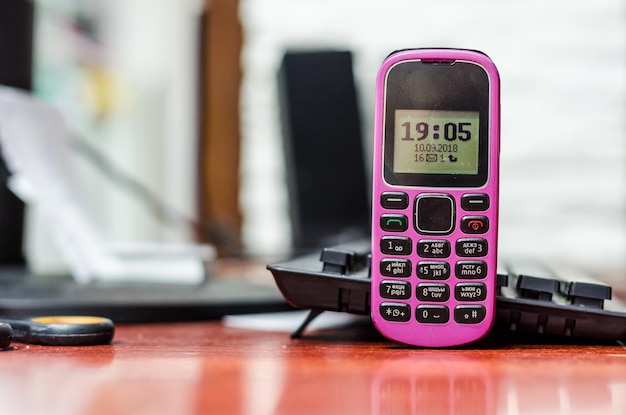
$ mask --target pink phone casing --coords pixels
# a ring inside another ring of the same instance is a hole
[[[499,95],[499,77],[496,67],[486,55],[476,51],[448,49],[417,49],[397,52],[389,56],[383,63],[378,74],[376,88],[375,133],[373,168],[372,218],[371,313],[374,324],[381,333],[390,339],[412,345],[430,347],[447,347],[470,343],[480,339],[488,333],[494,321],[496,291],[498,204],[499,148],[500,122]],[[484,69],[489,78],[489,148],[487,182],[480,187],[425,187],[386,184],[383,173],[384,163],[384,140],[387,74],[392,67],[402,61],[423,60],[455,60],[475,63]],[[430,194],[444,194],[452,196],[456,204],[455,224],[453,232],[445,236],[419,235],[413,227],[415,198],[423,193]],[[419,240],[449,240],[451,245],[450,256],[439,261],[448,262],[451,270],[449,278],[444,281],[421,280],[416,273],[419,263],[434,260],[417,256],[417,245]],[[476,281],[484,284],[488,294],[484,301],[476,302],[459,301],[455,297],[455,287],[460,283],[473,282],[467,278],[459,279],[455,274],[455,263],[467,260],[479,260],[487,263],[487,276]],[[460,220],[465,216],[473,216],[477,212],[461,210],[460,201],[463,194],[486,194],[490,201],[488,209],[479,215],[488,217],[489,231],[482,235],[469,235],[461,231]],[[418,300],[416,294],[417,284],[432,283],[446,283],[450,288],[449,300],[443,302],[426,302]],[[476,237],[486,240],[488,248],[488,255],[478,258],[459,257],[455,248],[456,240]],[[416,320],[417,306],[430,304],[448,307],[449,319],[443,323],[421,323]],[[396,278],[380,275],[380,261],[384,258],[409,260],[412,268],[410,277]],[[395,256],[381,253],[381,238],[388,237],[409,237],[413,242],[409,255]],[[398,300],[381,297],[380,281],[393,281],[409,282],[411,294],[409,299]],[[472,324],[465,324],[455,321],[455,309],[459,306],[477,304],[484,306],[486,312],[482,321]],[[385,213],[402,214],[409,218],[408,230],[400,232],[383,231],[379,223],[380,215]],[[382,303],[403,303],[409,306],[410,317],[408,321],[389,321],[381,316]],[[382,192],[401,192],[408,195],[409,206],[402,210],[382,208],[380,198]]]

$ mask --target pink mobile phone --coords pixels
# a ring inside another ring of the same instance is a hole
[[[378,330],[392,340],[416,346],[443,347],[466,344],[482,338],[491,328],[495,314],[497,251],[499,154],[499,75],[493,62],[482,52],[454,49],[415,49],[395,52],[384,61],[377,77],[373,173],[371,309],[372,318]]]

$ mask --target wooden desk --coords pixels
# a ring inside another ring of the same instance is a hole
[[[17,344],[11,349],[0,352],[0,401],[2,414],[72,415],[77,414],[185,415],[190,414],[401,414],[407,413],[480,415],[499,414],[626,414],[626,348],[616,345],[536,345],[516,346],[509,342],[491,339],[473,348],[454,350],[408,349],[381,339],[369,326],[312,333],[300,340],[291,340],[287,334],[251,331],[224,327],[218,322],[118,326],[113,345],[81,348],[72,347],[58,348]]]

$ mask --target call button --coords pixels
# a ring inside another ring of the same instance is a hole
[[[408,220],[407,216],[400,214],[383,214],[380,218],[380,226],[383,231],[392,232],[405,232],[408,228]]]

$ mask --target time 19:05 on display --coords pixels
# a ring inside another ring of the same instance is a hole
[[[454,123],[450,122],[443,125],[443,130],[439,124],[432,125],[433,135],[432,133],[432,138],[436,140],[442,138],[448,141],[453,141],[457,140],[464,141],[469,141],[472,137],[471,131],[468,129],[472,126],[470,122],[462,122]],[[424,122],[415,123],[413,130],[417,133],[417,138],[411,137],[412,123],[410,122],[405,122],[400,125],[405,128],[405,135],[400,139],[404,141],[423,140],[429,137],[430,127],[428,123]]]

